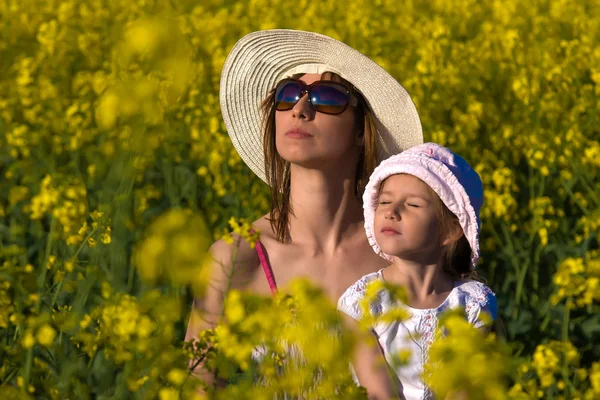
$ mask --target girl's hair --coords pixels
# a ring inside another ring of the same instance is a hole
[[[444,272],[450,276],[454,280],[462,280],[467,279],[478,280],[482,280],[477,273],[471,269],[471,265],[472,249],[464,233],[459,240],[445,246],[443,250],[443,264]],[[433,194],[434,202],[438,216],[439,226],[439,234],[444,236],[450,233],[458,223],[458,217],[450,211],[440,198],[435,191],[428,186],[429,190]]]
[[[276,150],[275,101],[275,89],[271,89],[266,99],[262,102],[261,109],[263,116],[263,149],[264,153],[266,182],[269,184],[271,193],[271,207],[269,217],[271,227],[278,240],[285,243],[290,242],[289,227],[289,216],[293,214],[290,199],[291,178],[290,173],[290,163],[282,158]],[[349,87],[358,100],[355,110],[355,124],[357,128],[358,135],[364,137],[364,144],[361,150],[355,173],[355,195],[360,199],[369,177],[377,164],[376,147],[376,138],[377,134],[374,116],[367,102],[360,92],[350,83],[333,72],[324,72],[320,78],[342,83]],[[296,74],[291,77],[297,79],[305,74]]]

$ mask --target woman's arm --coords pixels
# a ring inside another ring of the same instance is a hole
[[[357,321],[342,313],[340,313],[345,326],[356,335],[358,342],[352,360],[352,365],[361,386],[367,389],[369,400],[404,399],[398,386],[386,361],[381,348],[373,332],[365,332],[360,327]]]
[[[222,240],[215,242],[208,251],[213,260],[208,266],[211,270],[209,281],[203,297],[195,297],[193,304],[186,332],[185,341],[196,340],[201,331],[216,327],[221,320],[223,312],[224,301],[229,290],[233,288],[238,289],[244,288],[258,264],[258,259],[255,250],[251,248],[245,240],[236,235],[233,243],[229,244]],[[194,376],[210,385],[214,382],[213,376],[203,368],[203,363],[196,360],[190,360],[190,367]]]

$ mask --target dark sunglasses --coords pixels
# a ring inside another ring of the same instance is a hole
[[[356,106],[358,103],[357,97],[344,85],[336,82],[319,80],[309,85],[300,80],[292,79],[284,79],[277,84],[275,92],[275,107],[277,111],[286,111],[292,109],[298,101],[302,98],[304,94],[308,94],[308,101],[312,109],[318,112],[335,115],[344,112],[348,106]]]

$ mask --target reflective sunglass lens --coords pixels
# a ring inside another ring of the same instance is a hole
[[[292,109],[299,99],[304,88],[300,83],[292,82],[283,82],[277,87],[275,97],[275,102],[276,110],[281,111]]]

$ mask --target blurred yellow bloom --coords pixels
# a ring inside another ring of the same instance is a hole
[[[42,345],[47,347],[52,345],[56,336],[56,332],[49,324],[43,324],[38,330],[36,337],[38,342]]]
[[[484,335],[480,330],[472,326],[459,312],[449,311],[440,321],[440,328],[429,351],[430,360],[425,366],[424,379],[438,397],[443,398],[454,393],[463,392],[470,398],[485,399],[507,399],[505,383],[507,371],[506,367],[508,362],[507,351],[493,334]],[[487,368],[464,368],[469,365],[485,365]]]
[[[35,343],[35,339],[32,333],[28,331],[27,331],[24,336],[22,340],[22,344],[25,349],[30,348],[34,346],[36,342]]]
[[[592,388],[591,389],[592,393],[597,396],[600,395],[600,362],[596,362],[592,364],[592,368],[590,370],[590,374],[589,376]]]
[[[92,321],[92,320],[89,314],[85,314],[81,320],[79,324],[82,329],[84,329],[88,327]]]
[[[154,330],[156,326],[154,322],[147,316],[143,315],[138,322],[137,333],[141,338],[145,338],[150,336]]]
[[[229,323],[236,324],[240,322],[244,319],[245,313],[244,307],[240,300],[242,299],[239,292],[233,289],[229,294],[227,300],[227,305],[225,309],[225,315]]]
[[[159,399],[162,400],[178,400],[179,398],[179,391],[173,388],[161,388],[159,392]]]
[[[64,267],[66,272],[72,272],[74,269],[75,263],[71,260],[67,261],[66,260]]]
[[[101,234],[101,239],[100,239],[103,244],[110,244],[112,241],[111,232],[111,228],[112,227],[108,226],[105,228],[105,232]]]
[[[568,258],[562,261],[558,269],[553,278],[553,281],[556,286],[556,292],[551,299],[553,304],[557,304],[561,301],[568,298],[573,298],[574,302],[574,306],[582,307],[591,304],[595,301],[600,300],[600,292],[598,289],[600,285],[600,258],[594,256],[590,253],[586,262],[583,258]]]
[[[190,210],[179,210],[175,209],[157,218],[148,230],[148,235],[138,246],[134,255],[137,267],[143,279],[153,282],[164,276],[168,276],[173,280],[180,283],[193,281],[193,275],[200,275],[209,243],[209,237],[204,221],[200,216],[192,214]]]
[[[178,386],[182,385],[187,377],[187,372],[181,369],[172,369],[167,375],[167,380],[173,384]]]

